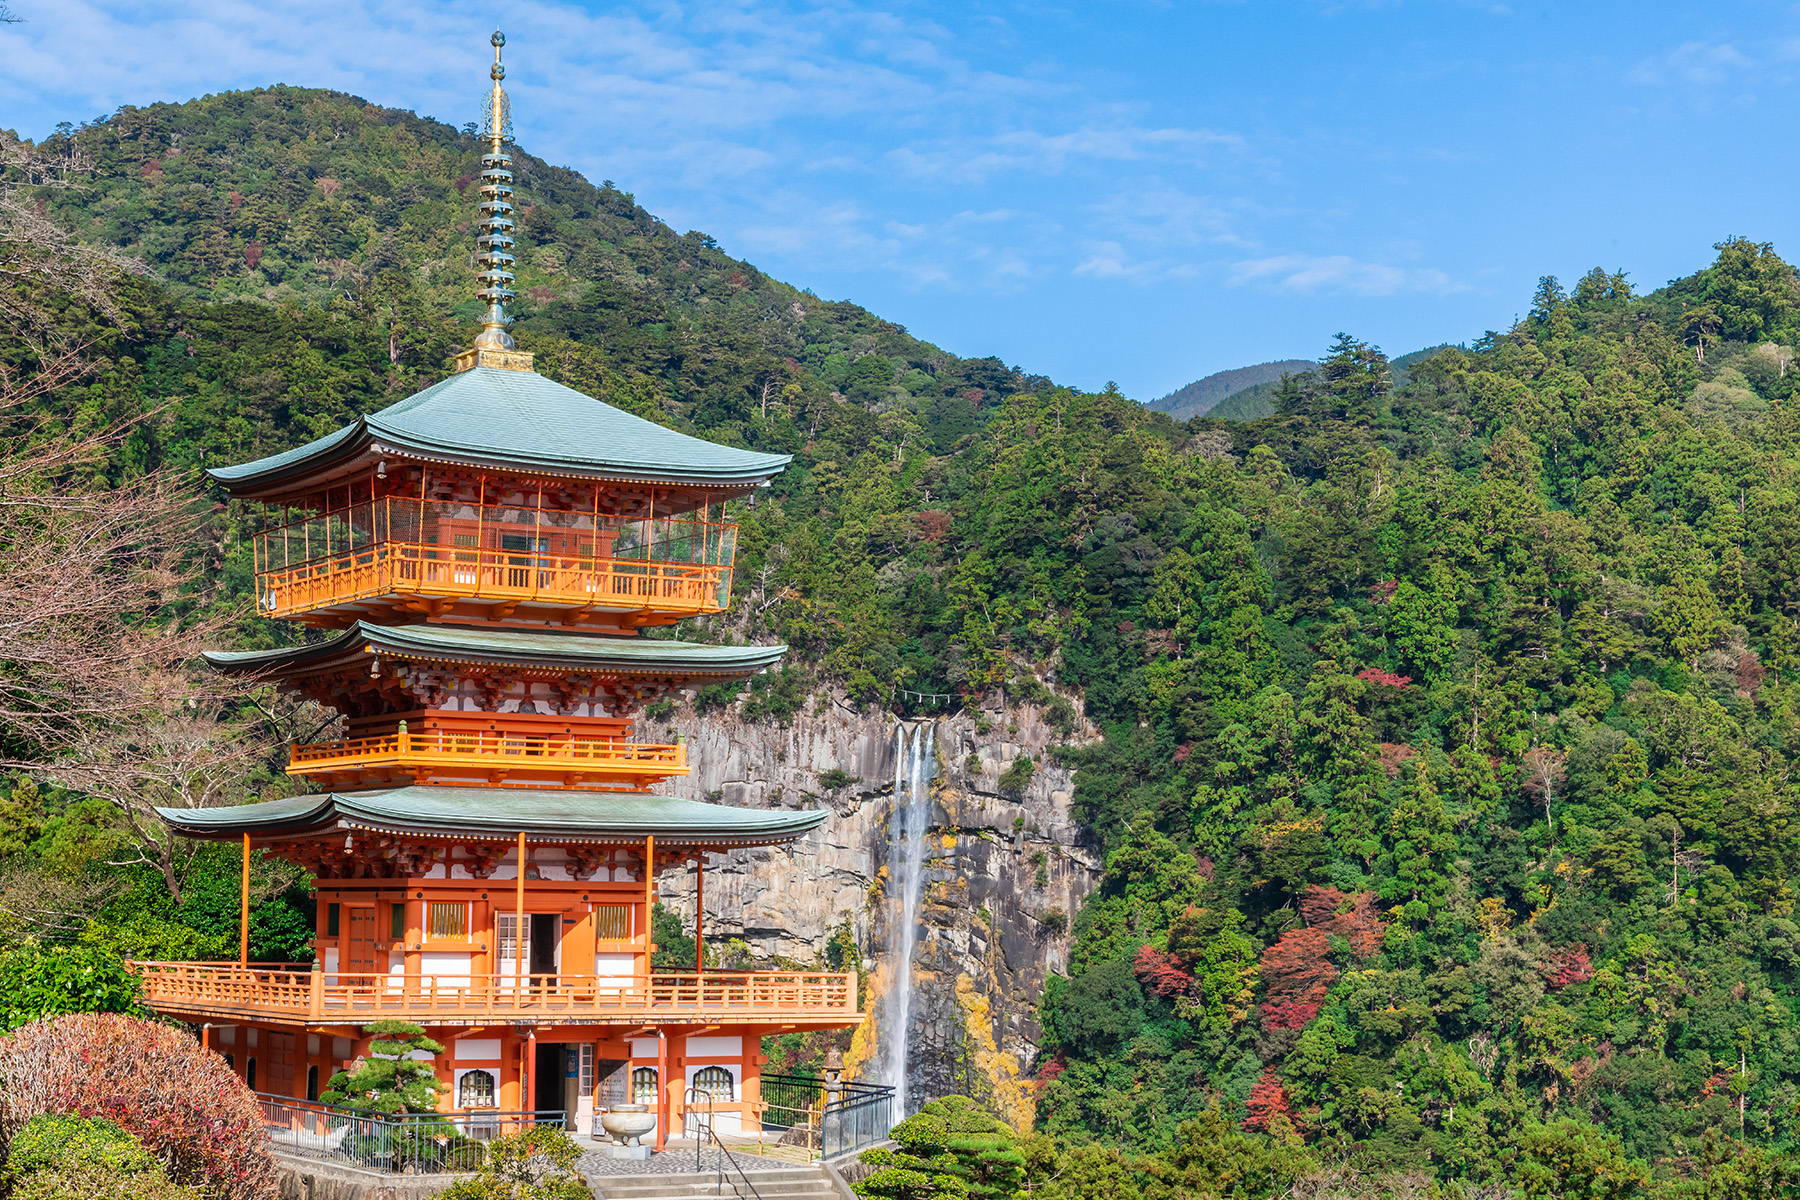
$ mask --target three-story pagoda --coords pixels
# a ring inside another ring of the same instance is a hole
[[[706,853],[793,843],[825,821],[825,811],[747,810],[656,796],[655,786],[689,771],[685,746],[632,740],[642,706],[686,687],[742,678],[779,662],[785,647],[717,647],[641,636],[640,630],[727,608],[735,543],[724,504],[765,484],[789,458],[720,446],[661,427],[537,375],[506,331],[514,230],[509,126],[496,33],[479,234],[484,329],[448,379],[329,435],[279,455],[210,472],[229,495],[279,515],[254,539],[259,611],[329,632],[295,648],[207,655],[217,669],[271,679],[343,714],[344,739],[292,748],[289,773],[307,781],[306,795],[230,808],[160,812],[183,835],[238,843],[246,862],[255,848],[302,865],[313,876],[318,912],[314,964],[140,963],[151,1008],[199,1024],[254,1091],[315,1100],[331,1074],[369,1051],[364,1025],[394,1017],[419,1023],[448,1048],[436,1061],[445,1110],[563,1110],[583,1130],[595,1108],[629,1101],[652,1105],[661,1142],[693,1089],[712,1098],[721,1131],[757,1128],[762,1035],[860,1023],[853,974],[654,969],[651,919],[658,873],[693,864],[700,884]]]

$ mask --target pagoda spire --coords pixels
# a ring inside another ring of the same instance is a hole
[[[513,141],[510,103],[503,86],[505,71],[501,57],[506,38],[498,29],[490,37],[495,57],[490,73],[492,85],[487,103],[482,136],[489,145],[482,156],[481,195],[477,261],[482,268],[477,277],[483,285],[476,295],[488,304],[481,332],[470,349],[455,356],[458,372],[478,366],[527,371],[532,370],[532,355],[516,350],[514,340],[506,330],[511,321],[505,310],[505,302],[515,297],[513,267],[516,223],[514,218],[512,161],[506,147]]]

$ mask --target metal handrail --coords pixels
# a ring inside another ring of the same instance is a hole
[[[683,1133],[687,1134],[691,1126],[695,1140],[695,1173],[704,1173],[702,1157],[706,1138],[710,1138],[718,1152],[717,1181],[720,1192],[728,1182],[740,1200],[761,1200],[760,1193],[717,1135],[714,1125],[716,1097],[710,1089],[689,1087],[683,1109]],[[727,1164],[736,1173],[737,1179],[729,1179],[726,1173]],[[704,1100],[704,1122],[697,1100]],[[748,1189],[748,1197],[742,1189]]]
[[[765,1124],[804,1130],[808,1147],[816,1146],[822,1158],[828,1159],[855,1152],[883,1139],[894,1122],[894,1087],[853,1081],[832,1082],[815,1076],[764,1073],[761,1078]]]
[[[259,1092],[254,1093],[271,1145],[288,1152],[308,1157],[344,1161],[387,1174],[429,1174],[477,1168],[484,1143],[496,1137],[546,1124],[560,1125],[566,1122],[565,1110],[384,1113]]]

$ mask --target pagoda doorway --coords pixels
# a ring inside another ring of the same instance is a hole
[[[570,1048],[561,1043],[537,1042],[532,1074],[533,1108],[539,1112],[561,1111],[565,1113],[565,1123],[568,1115],[566,1072],[566,1061]]]
[[[347,971],[353,975],[371,975],[377,972],[376,909],[372,906],[359,906],[349,907],[349,938]]]
[[[525,913],[524,947],[515,946],[516,916],[508,912],[495,915],[496,941],[500,949],[499,960],[501,987],[510,989],[513,980],[523,973],[526,988],[556,986],[560,954],[561,913]],[[518,960],[522,948],[524,963],[521,973]]]

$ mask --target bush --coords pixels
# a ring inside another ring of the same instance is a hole
[[[490,1141],[479,1171],[471,1178],[460,1180],[440,1193],[440,1200],[592,1200],[593,1192],[573,1167],[581,1151],[559,1127],[543,1126]]]
[[[268,1149],[260,1112],[254,1097],[218,1055],[204,1050],[183,1030],[115,1014],[97,1013],[59,1016],[26,1024],[0,1040],[0,1094],[7,1097],[0,1137],[8,1137],[36,1116],[77,1113],[111,1120],[155,1154],[175,1183],[199,1188],[215,1200],[272,1200],[277,1195],[275,1162]]]
[[[81,1012],[142,1012],[137,1003],[140,989],[138,978],[126,969],[121,959],[101,948],[86,945],[52,946],[28,942],[0,953],[0,1032],[47,1017]]]
[[[44,1114],[33,1118],[12,1137],[4,1170],[0,1178],[13,1200],[109,1200],[126,1195],[136,1200],[202,1200],[199,1190],[171,1183],[160,1161],[119,1125],[106,1119]]]
[[[1021,755],[998,778],[997,785],[1000,792],[1016,799],[1021,797],[1032,779],[1036,766],[1034,759],[1028,755]]]
[[[894,1127],[888,1136],[899,1148],[864,1151],[859,1160],[878,1169],[852,1187],[858,1196],[921,1200],[925,1197],[975,1197],[981,1200],[1003,1200],[1017,1194],[1025,1181],[1025,1159],[1017,1134],[966,1096],[952,1095],[928,1102],[915,1114]]]

